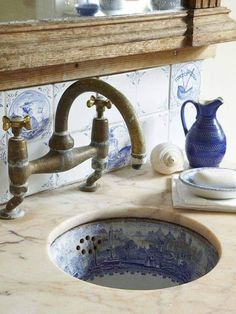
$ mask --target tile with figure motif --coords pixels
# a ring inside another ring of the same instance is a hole
[[[75,182],[78,182],[83,180],[94,171],[91,167],[91,159],[90,159],[70,170],[63,172],[62,172],[55,174],[56,184],[57,187],[61,186]],[[73,138],[75,143],[75,147],[80,147],[85,146],[90,144],[90,140],[91,138],[90,136],[91,130],[87,130],[83,132],[76,132],[71,134]]]
[[[182,125],[181,118],[181,107],[179,107],[173,110],[170,110],[169,132],[169,141],[177,145],[184,150],[185,146],[185,136]],[[191,127],[194,122],[196,118],[196,109],[193,104],[189,103],[185,108],[185,115],[186,121],[188,128],[192,128]]]
[[[109,148],[108,161],[108,165],[107,169],[108,171],[120,168],[127,165],[130,161],[131,149],[131,144],[129,135],[128,130],[125,124],[123,123],[119,123],[121,124],[115,124],[110,127],[109,134]]]
[[[52,132],[52,117],[53,119],[52,110],[52,85],[45,85],[36,87],[24,89],[13,90],[5,92],[6,108],[8,117],[15,116],[30,116],[31,120],[32,130],[27,130],[23,128],[22,133],[24,137],[28,140],[32,141],[44,138],[49,136]]]
[[[8,177],[7,160],[7,154],[6,150],[0,150],[0,182],[1,180],[0,189],[0,208],[2,203],[3,204],[7,202],[9,198],[9,181]]]
[[[128,73],[111,75],[109,76],[104,76],[99,78],[111,85],[115,88],[119,90],[124,96],[126,96],[134,108],[136,108],[137,100],[137,85],[136,72],[130,72]],[[110,110],[106,110],[104,115],[105,115],[107,119],[108,117],[109,123],[116,123],[124,121],[120,113],[114,105],[113,105],[111,109]]]
[[[108,166],[107,170],[109,171],[123,167],[129,164],[130,160],[131,148],[131,144],[129,134],[126,125],[123,123],[119,123],[111,125],[109,132],[109,145]],[[161,112],[154,115],[151,115],[147,117],[143,117],[140,122],[141,122],[146,144],[147,156],[149,158],[152,148],[159,143],[167,141],[168,137],[168,121],[169,117],[168,112]]]
[[[200,94],[201,78],[201,71],[202,61],[195,61],[181,64],[173,65],[171,67],[171,76],[170,99],[170,110],[180,106],[187,100],[198,100]]]
[[[31,175],[28,181],[29,185],[29,189],[27,194],[29,195],[42,191],[51,189],[55,187],[55,174],[33,174],[35,175]],[[28,144],[28,148],[29,160],[32,160],[37,159],[41,157],[46,154],[49,150],[48,144],[49,138],[45,138],[35,142],[31,142]]]
[[[2,118],[5,114],[5,110],[4,97],[4,93],[2,92],[0,92],[0,118],[2,122]],[[0,127],[0,149],[3,149],[6,145],[6,132],[4,131],[3,130],[1,125]]]
[[[87,129],[91,128],[93,119],[96,114],[96,112],[95,107],[89,108],[87,106],[87,102],[90,98],[92,95],[96,95],[96,93],[90,92],[86,93],[84,93],[77,97],[73,103],[70,110],[68,124],[69,131],[72,132],[83,131]],[[65,90],[76,81],[69,81],[71,82],[66,82],[62,83],[54,84],[54,112],[55,114],[60,99]]]
[[[170,66],[163,66],[165,67],[160,67],[144,70],[137,71],[137,105],[136,110],[139,116],[141,116],[149,114],[168,110],[169,92],[170,68]]]

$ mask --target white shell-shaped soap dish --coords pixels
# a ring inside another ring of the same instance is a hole
[[[209,199],[231,199],[236,198],[236,170],[231,169],[210,167],[209,168],[203,167],[204,168],[199,168],[187,170],[183,171],[179,176],[180,181],[194,194],[201,197]]]

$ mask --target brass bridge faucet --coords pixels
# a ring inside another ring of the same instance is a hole
[[[3,117],[3,128],[6,132],[11,127],[13,135],[9,140],[8,147],[8,163],[10,182],[10,191],[13,196],[7,203],[5,208],[0,211],[0,218],[5,219],[14,219],[24,215],[24,210],[18,207],[23,201],[28,189],[28,185],[27,181],[31,174],[62,172],[69,170],[86,160],[92,157],[92,167],[94,171],[87,179],[85,183],[81,186],[81,190],[86,191],[95,191],[97,187],[96,182],[101,176],[107,165],[107,160],[109,144],[109,138],[108,121],[103,115],[105,108],[110,109],[113,103],[121,114],[127,126],[131,140],[132,150],[132,168],[139,169],[144,162],[145,156],[145,147],[143,135],[136,115],[131,104],[125,96],[109,84],[101,80],[93,78],[79,80],[66,89],[59,102],[56,114],[55,123],[55,130],[49,141],[50,151],[42,157],[31,161],[28,160],[27,143],[21,134],[22,128],[31,129],[30,120],[28,116],[23,118],[18,116],[10,117]],[[91,139],[90,145],[82,147],[74,147],[74,141],[68,130],[68,116],[72,105],[75,99],[84,92],[93,92],[104,96],[107,100],[102,97],[94,97],[93,95],[87,103],[88,107],[96,106],[97,115],[93,120]]]

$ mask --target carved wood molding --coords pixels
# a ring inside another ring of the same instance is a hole
[[[186,35],[188,27],[186,11],[172,14],[138,16],[94,19],[89,22],[85,21],[81,21],[69,23],[67,22],[28,25],[23,25],[17,26],[13,25],[0,32],[0,71],[11,71],[23,69],[49,66],[53,66],[77,62],[81,62],[141,54],[182,48],[187,46],[187,39]]]
[[[209,8],[220,7],[221,4],[221,0],[187,0],[183,2],[186,8],[192,9],[205,8]]]
[[[113,60],[120,60],[129,58],[131,63],[137,60],[136,56],[142,56],[151,62],[149,56],[156,53],[162,53],[166,51],[174,51],[196,47],[200,47],[236,39],[236,22],[230,18],[228,9],[221,7],[204,9],[186,10],[174,13],[158,14],[150,14],[134,16],[125,16],[84,20],[41,22],[31,24],[5,25],[0,25],[0,90],[11,88],[8,77],[14,78],[14,72],[17,78],[14,84],[15,87],[21,73],[34,73],[34,85],[42,83],[41,72],[49,74],[47,68],[51,70],[50,82],[57,82],[61,69],[61,81],[71,79],[77,73],[78,77],[87,76],[86,70],[89,63],[98,68],[103,74],[114,73],[108,69]],[[130,69],[127,62],[122,64],[121,61],[120,66],[116,65],[116,72],[124,72]],[[69,68],[76,68],[71,77],[64,71]],[[22,84],[29,84],[29,79],[24,78]],[[98,73],[90,69],[90,73]],[[7,77],[4,83],[4,76]],[[102,69],[106,69],[106,73]]]
[[[213,9],[197,9],[189,11],[189,16],[192,16],[192,25],[189,25],[189,30],[188,28],[190,42],[189,43],[191,46],[196,47],[208,45],[236,40],[236,23],[229,15],[230,11],[225,8],[220,7]]]

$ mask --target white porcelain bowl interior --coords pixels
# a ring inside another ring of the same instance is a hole
[[[93,284],[114,288],[123,289],[146,290],[159,289],[181,285],[197,279],[211,271],[216,265],[219,259],[219,255],[215,247],[202,235],[181,225],[161,220],[131,217],[133,218],[115,218],[95,221],[76,226],[66,231],[54,239],[49,245],[49,254],[52,261],[62,270],[69,275],[81,280],[89,282]]]

